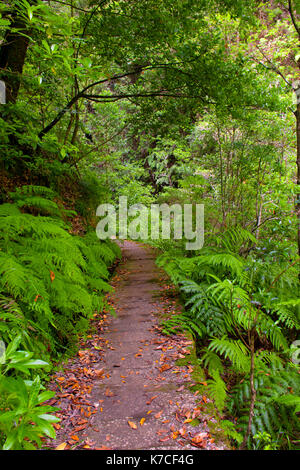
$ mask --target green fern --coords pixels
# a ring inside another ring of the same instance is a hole
[[[227,397],[227,389],[226,385],[224,381],[221,377],[218,369],[216,369],[211,371],[211,375],[212,379],[207,379],[208,389],[211,397],[212,397],[219,412],[222,413],[224,409]]]
[[[266,366],[261,365],[254,382],[257,395],[251,432],[253,436],[260,432],[268,432],[274,440],[281,434],[282,436],[289,435],[295,437],[300,430],[299,421],[296,414],[298,409],[300,400],[299,396],[300,392],[299,375],[296,368],[291,366],[278,365],[278,362],[276,366],[273,364]],[[250,394],[250,386],[248,381],[244,380],[242,384],[235,386],[231,392],[231,401],[229,409],[233,414],[236,413],[241,417],[238,420],[238,426],[245,430],[247,426],[247,418]],[[289,389],[291,392],[287,393]],[[292,413],[290,411],[291,407]]]
[[[241,340],[236,340],[230,339],[225,336],[222,339],[216,338],[211,341],[208,347],[209,351],[215,351],[226,359],[230,360],[233,366],[237,372],[248,372],[250,367],[250,360],[249,353],[246,347]]]
[[[79,333],[79,327],[87,328],[87,320],[96,312],[102,310],[104,303],[104,294],[112,289],[107,282],[109,275],[107,266],[111,265],[120,251],[111,241],[107,242],[98,240],[95,233],[89,233],[84,237],[77,237],[70,234],[67,226],[62,219],[55,203],[47,198],[53,198],[54,193],[47,188],[30,186],[18,189],[10,195],[16,204],[3,204],[0,209],[0,290],[4,296],[12,299],[19,307],[24,319],[32,325],[38,333],[41,342],[46,341],[55,351],[75,341]],[[20,212],[32,203],[31,207],[37,210],[36,214]],[[5,322],[9,321],[6,313]]]

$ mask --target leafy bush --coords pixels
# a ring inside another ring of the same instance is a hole
[[[188,329],[197,340],[200,360],[207,370],[208,376],[208,387],[220,413],[225,413],[238,418],[237,427],[240,434],[230,426],[225,431],[240,444],[244,440],[249,447],[255,447],[254,435],[265,433],[270,436],[271,442],[280,440],[280,445],[285,446],[288,441],[294,442],[300,431],[297,414],[300,409],[299,368],[291,362],[289,344],[295,339],[300,327],[299,318],[299,288],[297,272],[292,263],[284,259],[278,260],[275,266],[271,256],[264,255],[263,261],[253,254],[246,258],[240,255],[248,252],[247,245],[255,242],[254,237],[244,229],[234,228],[210,240],[210,245],[200,251],[198,255],[190,258],[175,256],[173,252],[162,254],[157,261],[158,265],[164,268],[181,292],[186,306],[186,312],[164,321],[162,330],[166,333],[178,329]]]
[[[99,241],[93,232],[87,233],[84,237],[74,236],[65,220],[67,216],[73,215],[73,211],[66,211],[55,202],[57,196],[51,189],[41,186],[25,186],[10,194],[10,202],[3,203],[0,207],[0,334],[2,339],[0,345],[4,346],[0,359],[0,445],[4,450],[13,449],[34,449],[42,444],[41,437],[46,436],[54,438],[56,433],[51,425],[59,420],[51,414],[54,408],[42,403],[53,396],[52,392],[44,390],[40,375],[35,375],[31,372],[39,367],[44,375],[51,369],[51,361],[75,347],[78,336],[88,328],[90,319],[95,312],[101,312],[105,304],[105,293],[112,290],[108,282],[109,275],[108,268],[120,253],[118,246],[110,241]],[[33,358],[37,354],[49,359],[50,363]]]
[[[33,353],[18,349],[23,337],[18,335],[8,344],[6,350],[3,342],[0,343],[0,390],[1,394],[0,403],[0,448],[3,450],[32,450],[42,445],[42,437],[47,436],[55,439],[55,431],[52,425],[60,420],[52,414],[56,409],[48,405],[43,405],[43,403],[51,398],[55,393],[45,390],[41,383],[40,375],[33,376],[32,371],[39,368],[47,368],[48,364],[45,361],[33,359]],[[27,375],[27,379],[23,378]]]
[[[1,292],[0,305],[1,311],[0,330],[5,340],[12,339],[11,327],[24,330],[24,342],[28,341],[34,333],[36,340],[33,347],[39,352],[58,353],[75,343],[79,333],[79,324],[81,330],[87,327],[89,318],[96,312],[102,310],[105,301],[104,294],[112,289],[107,282],[109,275],[107,268],[118,254],[118,247],[110,242],[99,241],[94,233],[90,233],[83,237],[72,236],[69,232],[70,228],[63,220],[64,212],[54,200],[55,194],[47,188],[34,186],[26,186],[11,194],[12,203],[5,203],[0,206],[0,286]]]

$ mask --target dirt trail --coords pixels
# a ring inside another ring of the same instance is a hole
[[[188,365],[179,367],[175,363],[177,359],[189,355],[190,342],[181,336],[163,337],[157,328],[158,314],[163,308],[161,297],[162,289],[159,279],[162,275],[155,264],[154,255],[151,249],[136,243],[126,241],[121,246],[125,260],[119,265],[115,279],[115,291],[111,297],[117,316],[110,318],[101,338],[106,345],[104,354],[88,366],[96,371],[103,370],[101,377],[94,375],[88,401],[93,404],[94,411],[87,426],[79,439],[90,448],[103,449],[150,449],[223,449],[224,447],[215,444],[208,430],[205,412],[205,403],[201,402],[201,396],[193,394],[186,386],[194,381],[191,377],[192,367]],[[196,427],[183,422],[196,416],[199,421]]]

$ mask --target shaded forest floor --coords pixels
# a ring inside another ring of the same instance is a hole
[[[217,427],[212,411],[212,404],[205,394],[206,381],[198,374],[193,356],[193,342],[181,334],[170,336],[162,335],[158,321],[167,314],[179,313],[181,308],[173,289],[156,266],[153,250],[136,243],[125,241],[122,245],[123,259],[117,267],[112,283],[115,289],[109,296],[109,303],[116,313],[115,317],[108,313],[95,316],[90,334],[82,340],[77,356],[71,359],[52,377],[49,386],[57,395],[49,402],[59,408],[60,423],[56,425],[57,437],[55,441],[45,442],[45,448],[68,449],[110,449],[114,450],[137,449],[227,449],[226,445],[212,430],[211,424]]]

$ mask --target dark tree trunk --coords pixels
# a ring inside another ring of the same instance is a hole
[[[296,116],[296,125],[297,147],[297,159],[296,161],[297,165],[297,185],[299,189],[300,187],[300,97],[298,97],[297,109],[295,114]],[[300,257],[300,193],[297,194],[296,210],[298,225],[298,253]]]
[[[28,34],[29,36],[28,25],[23,18],[19,15],[17,11],[13,11],[11,15],[12,21],[9,28],[5,34],[4,41],[0,49],[0,79],[4,81],[6,86],[6,99],[7,103],[14,103],[16,102],[20,86],[22,73],[29,42]],[[34,1],[30,1],[29,4],[34,4]]]

